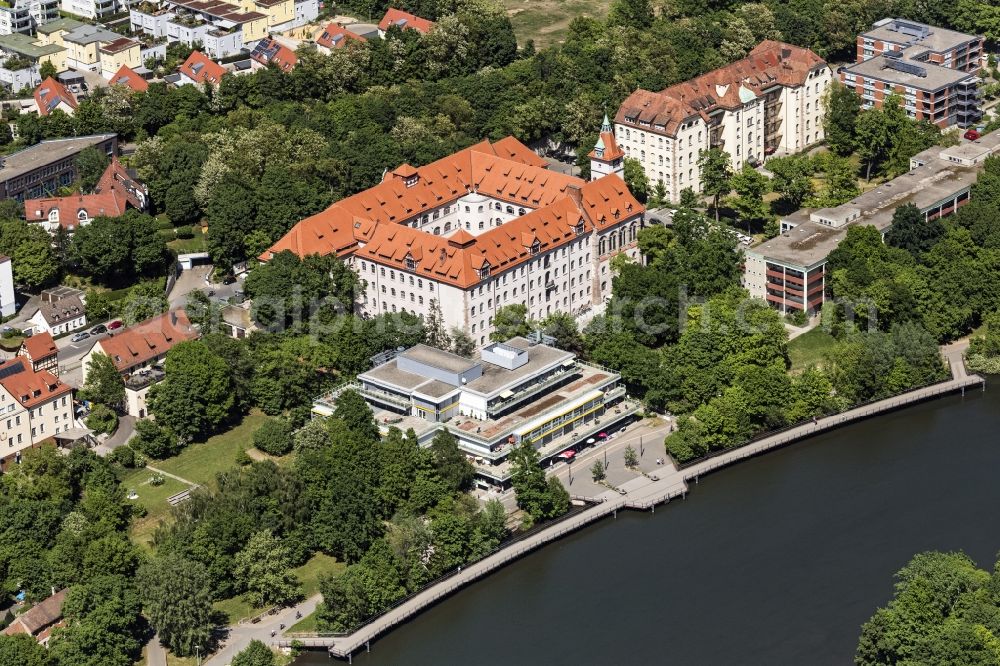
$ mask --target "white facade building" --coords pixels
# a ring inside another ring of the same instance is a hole
[[[681,190],[689,188],[700,192],[701,182],[698,160],[701,152],[717,147],[729,154],[733,168],[739,171],[745,163],[757,164],[770,154],[796,152],[823,140],[823,98],[833,79],[833,74],[825,62],[810,50],[774,41],[765,41],[756,47],[747,58],[659,92],[637,90],[622,103],[615,118],[615,137],[627,157],[639,160],[651,185],[661,180],[671,201],[679,201]]]
[[[16,309],[16,301],[12,271],[12,262],[10,258],[5,256],[0,256],[0,316],[9,317],[15,313]]]

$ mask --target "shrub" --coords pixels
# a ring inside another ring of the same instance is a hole
[[[182,226],[176,228],[175,232],[178,239],[189,239],[194,237],[194,232],[191,226]]]
[[[136,467],[135,462],[135,452],[130,446],[124,445],[113,450],[107,455],[107,460],[112,463],[121,465],[123,467],[131,469]]]
[[[162,485],[165,483],[165,477],[161,474],[158,473],[151,476],[149,480],[149,484],[154,487]]]
[[[136,435],[133,439],[131,446],[147,456],[156,459],[161,459],[169,457],[179,452],[183,447],[179,439],[168,429],[153,421],[141,420],[136,423]]]
[[[236,456],[235,461],[237,465],[242,466],[247,466],[252,464],[253,460],[245,450],[239,452]]]
[[[291,425],[287,420],[279,418],[274,418],[266,420],[253,435],[253,443],[256,448],[271,455],[278,456],[287,454],[292,448],[293,443]]]
[[[118,418],[116,412],[101,404],[96,404],[86,420],[87,427],[96,432],[110,434],[116,430],[118,423]]]
[[[156,228],[159,230],[169,230],[173,229],[173,225],[169,219],[165,217],[161,218],[156,218]]]

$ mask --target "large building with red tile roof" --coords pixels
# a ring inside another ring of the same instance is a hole
[[[794,153],[824,139],[822,99],[833,79],[833,74],[826,62],[808,49],[768,39],[755,47],[746,58],[659,92],[638,89],[621,104],[615,118],[615,136],[625,155],[640,162],[650,183],[662,181],[670,199],[677,202],[683,189],[701,190],[701,176],[697,161],[701,152],[717,147],[729,153],[733,168],[739,170],[746,163],[757,164],[773,153]]]
[[[119,217],[130,207],[144,211],[148,200],[147,188],[132,177],[114,155],[92,194],[78,194],[62,197],[54,197],[38,199],[29,199],[25,201],[25,217],[28,222],[41,224],[49,233],[54,233],[61,227],[70,232],[81,226],[87,225],[96,217]]]
[[[316,39],[317,50],[322,53],[326,54],[335,49],[345,48],[350,44],[361,44],[367,42],[366,38],[352,32],[346,28],[337,24],[330,22]]]
[[[33,94],[39,115],[46,116],[58,109],[70,115],[74,113],[78,105],[76,97],[66,86],[50,76],[40,83]]]
[[[226,71],[223,67],[198,50],[192,52],[184,63],[178,69],[182,84],[190,84],[201,85],[207,82],[214,86],[218,85]]]
[[[0,450],[0,456],[5,462],[18,457],[21,451],[65,432],[73,427],[73,389],[46,370],[35,371],[28,359],[19,356],[0,363]]]
[[[417,16],[401,10],[389,7],[378,25],[378,33],[380,37],[384,39],[386,33],[393,25],[402,29],[412,29],[424,35],[428,34],[433,28],[435,24],[434,22]]]
[[[446,326],[464,329],[480,344],[486,344],[492,331],[491,317],[503,306],[520,303],[526,306],[530,317],[540,319],[556,312],[583,313],[611,296],[610,257],[623,252],[637,258],[636,234],[643,223],[644,207],[632,196],[617,173],[589,182],[547,169],[545,161],[510,136],[493,144],[487,140],[420,168],[405,164],[387,173],[380,184],[333,204],[326,210],[301,221],[260,257],[263,262],[286,249],[300,256],[336,254],[351,263],[367,287],[358,307],[367,315],[403,311],[426,316],[439,306]]]

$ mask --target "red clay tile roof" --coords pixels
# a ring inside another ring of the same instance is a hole
[[[137,92],[143,92],[147,90],[149,86],[148,82],[126,65],[122,65],[118,71],[113,75],[109,81],[109,85],[123,85],[128,87]]]
[[[44,222],[49,220],[50,213],[54,210],[58,211],[58,221],[61,226],[68,229],[76,228],[81,222],[80,213],[85,211],[87,221],[99,216],[110,217],[120,217],[129,206],[140,209],[145,207],[145,187],[131,177],[114,155],[110,164],[106,169],[92,194],[26,200],[24,204],[25,208],[25,217],[28,222]]]
[[[485,142],[418,169],[406,165],[390,173],[381,184],[337,203],[321,213],[299,222],[292,230],[259,258],[265,261],[274,253],[289,250],[301,256],[312,254],[353,254],[359,258],[404,269],[413,264],[418,275],[466,288],[478,282],[484,264],[494,271],[505,270],[529,259],[536,240],[542,252],[574,239],[578,233],[604,229],[639,215],[644,209],[616,174],[590,182],[497,156],[496,146]],[[528,209],[527,213],[475,236],[461,229],[447,238],[405,225],[428,210],[440,208],[474,191],[493,199]],[[517,149],[510,141],[505,144],[510,155],[523,155],[528,148]]]
[[[286,73],[292,71],[297,63],[298,59],[294,52],[289,48],[270,38],[264,38],[254,48],[251,54],[251,58],[257,62],[265,66],[272,63]]]
[[[335,23],[330,23],[326,27],[321,35],[317,38],[316,43],[329,49],[342,48],[346,46],[353,41],[363,43],[367,41],[364,37],[358,35]]]
[[[601,156],[597,156],[597,146],[587,156],[592,159],[598,159],[604,161],[611,161],[624,157],[624,152],[617,143],[615,136],[612,132],[601,132],[598,145],[602,146],[602,152]]]
[[[411,28],[423,34],[428,34],[433,28],[435,24],[431,21],[397,9],[389,7],[378,25],[378,29],[383,32],[388,30],[390,26],[395,24],[404,29]]]
[[[188,58],[177,70],[190,79],[199,84],[207,81],[214,85],[218,84],[226,71],[222,66],[216,63],[199,51],[193,51]]]
[[[53,624],[62,618],[62,607],[68,588],[58,592],[39,603],[14,620],[3,632],[4,635],[14,635],[20,633],[25,633],[35,636],[43,629]]]
[[[47,332],[40,332],[24,340],[18,354],[22,356],[21,351],[26,352],[27,357],[34,363],[58,353],[58,349],[51,334]]]
[[[638,89],[621,104],[615,119],[615,123],[636,125],[641,123],[649,125],[651,130],[675,137],[678,125],[697,115],[707,119],[708,113],[718,108],[736,109],[743,105],[740,96],[741,89],[756,97],[762,96],[765,91],[777,85],[798,86],[803,84],[809,72],[826,65],[825,61],[809,49],[771,40],[765,40],[751,51],[747,57],[683,83],[677,84],[657,93]]]
[[[78,103],[74,94],[67,89],[64,85],[52,77],[48,77],[34,90],[34,97],[40,116],[47,116],[62,103],[64,103],[74,110],[78,107]]]
[[[0,386],[7,390],[19,404],[26,408],[31,408],[59,396],[72,392],[73,389],[46,370],[34,371],[29,363],[22,356],[0,362]]]
[[[163,354],[180,342],[194,339],[199,336],[192,326],[184,310],[173,310],[135,325],[98,341],[95,346],[96,350],[109,356],[119,371],[125,373],[131,369]]]

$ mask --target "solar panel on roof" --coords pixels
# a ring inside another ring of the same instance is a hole
[[[24,371],[24,367],[22,363],[18,362],[2,366],[0,366],[0,379],[4,379],[10,376],[12,376]]]

